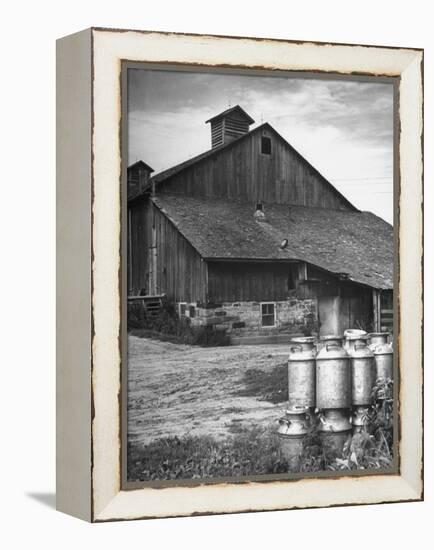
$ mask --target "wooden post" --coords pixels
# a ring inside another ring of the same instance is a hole
[[[304,282],[307,281],[308,277],[307,272],[307,263],[305,262],[300,262],[299,265],[299,280],[300,282]]]

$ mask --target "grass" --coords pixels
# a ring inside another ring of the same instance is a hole
[[[140,328],[134,328],[128,330],[129,335],[135,336],[141,338],[150,338],[155,339],[161,341],[173,343],[178,344],[183,344],[184,342],[182,338],[176,335],[168,334],[161,333],[155,330]]]
[[[284,402],[288,400],[288,390],[287,365],[285,364],[278,365],[269,371],[265,371],[253,368],[245,371],[242,380],[244,387],[235,391],[235,395],[249,397],[255,397],[262,401],[268,401],[275,404]]]
[[[209,436],[191,436],[162,438],[140,448],[129,444],[128,461],[128,476],[130,481],[139,481],[196,479],[222,477],[239,477],[266,474],[331,471],[352,471],[391,467],[393,458],[390,446],[385,445],[385,434],[370,435],[366,433],[356,434],[348,438],[342,456],[338,456],[323,445],[318,433],[315,429],[306,437],[298,463],[295,467],[281,458],[278,437],[275,429],[261,430],[254,428],[247,430],[234,426],[234,435],[222,441],[218,441]]]
[[[279,438],[276,432],[277,426],[269,426],[266,430],[255,427],[247,429],[239,423],[237,418],[232,419],[230,427],[231,436],[222,441],[209,436],[190,436],[161,438],[141,447],[130,444],[128,448],[128,477],[130,481],[174,480],[181,479],[196,479],[222,477],[239,477],[265,474],[330,471],[357,471],[370,469],[389,468],[393,465],[393,383],[389,380],[378,380],[373,390],[374,403],[370,411],[371,433],[364,431],[348,436],[343,451],[340,455],[323,442],[316,422],[304,439],[302,451],[295,464],[286,462],[281,456]],[[246,387],[243,391],[251,395],[258,395],[267,400],[286,399],[282,389],[276,392],[271,391],[277,381],[282,382],[284,366],[279,365],[268,373],[252,369],[246,378]]]
[[[161,438],[139,449],[129,445],[128,462],[128,474],[131,481],[194,479],[218,477],[235,477],[251,475],[255,473],[262,474],[279,472],[279,448],[277,435],[271,431],[253,429],[243,433],[238,433],[236,437],[228,438],[222,442],[208,436],[193,437],[193,436]]]

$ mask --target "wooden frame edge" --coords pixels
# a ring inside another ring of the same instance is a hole
[[[142,515],[131,517],[127,515],[127,517],[122,517],[122,513],[119,510],[119,505],[125,504],[125,495],[126,491],[117,491],[113,497],[105,500],[105,506],[100,501],[92,515],[92,521],[105,521],[123,519],[133,519],[147,517],[174,517],[179,514],[170,514],[166,516]],[[404,470],[401,476],[392,476],[402,481],[401,485],[402,493],[400,499],[384,500],[380,502],[392,502],[421,500],[423,497],[423,448],[421,454],[420,470],[415,477],[415,472],[406,470],[404,463]],[[423,81],[422,69],[423,65],[423,53],[419,50],[411,50],[398,48],[399,52],[411,53],[411,60],[406,64],[405,69],[400,71],[399,75],[402,79],[406,70],[411,70],[407,75],[410,80],[416,78],[416,84],[420,83],[421,93],[421,106],[423,101],[423,91],[422,87]],[[196,513],[233,513],[247,511],[253,511],[248,509],[242,510],[234,509],[226,512],[218,511],[201,511],[197,512],[193,511],[184,513],[178,515],[193,515]],[[369,502],[348,502],[324,505],[302,506],[305,507],[341,506],[343,505],[376,503],[372,500]],[[423,130],[422,111],[415,117],[420,116],[421,135],[423,140]],[[96,485],[93,485],[93,490],[92,499],[94,502],[95,493],[99,488],[97,479]],[[421,175],[423,175],[423,157],[418,160]],[[423,322],[423,313],[422,308],[416,314],[420,313],[420,320],[419,331]],[[338,48],[353,48],[352,45],[345,46],[337,45],[326,45]],[[288,505],[283,508],[272,508],[275,509],[286,509],[297,508],[300,506],[292,506]],[[94,29],[92,31],[93,36],[97,32],[102,32],[106,33],[110,31]],[[419,233],[417,238],[422,246],[423,233]],[[93,377],[93,384],[94,390],[98,390],[97,386],[99,382],[95,382]],[[422,220],[422,212],[416,222],[420,225]],[[101,428],[94,422],[93,430]],[[227,483],[224,487],[226,490],[233,485]],[[128,491],[128,494],[130,494],[141,491]],[[420,411],[421,417],[421,422],[423,422],[422,411]],[[164,33],[151,33],[154,35],[160,35]],[[290,40],[281,42],[291,44]],[[416,65],[416,71],[415,75],[412,73]],[[310,46],[314,43],[302,43]],[[124,55],[119,55],[118,59],[122,59]],[[420,373],[421,377],[423,382],[423,376],[421,371]],[[422,282],[422,274],[420,271],[421,277],[420,283]],[[334,484],[340,480],[333,480]],[[254,42],[254,39],[246,39]],[[393,76],[399,76],[395,72]],[[95,463],[92,470],[95,471]],[[175,35],[171,34],[168,36],[172,37]],[[420,67],[420,71],[418,74],[418,67]],[[420,285],[420,291],[422,291],[422,286]],[[100,410],[96,410],[97,415]],[[158,491],[167,491],[161,489]],[[229,39],[233,40],[234,36]],[[292,70],[287,68],[284,70]],[[403,164],[401,161],[401,169]],[[422,430],[423,424],[420,427]],[[375,481],[378,482],[378,477]],[[262,44],[262,38],[260,43]]]

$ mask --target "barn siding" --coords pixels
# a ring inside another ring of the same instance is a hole
[[[326,181],[280,138],[272,131],[264,129],[240,140],[231,147],[216,152],[211,156],[190,166],[181,172],[161,182],[158,188],[159,193],[167,192],[206,198],[221,198],[254,202],[260,200],[271,203],[318,207],[347,210],[351,208],[347,202],[334,191]],[[271,155],[261,154],[261,135],[270,136],[272,143]]]
[[[170,301],[203,301],[206,297],[206,278],[207,266],[198,253],[180,233],[164,214],[148,200],[143,199],[131,205],[131,240],[133,253],[131,258],[132,272],[132,287],[129,291],[137,295],[143,288],[147,294],[152,292],[150,287],[151,257],[150,248],[152,244],[152,228],[154,223],[156,231],[157,255],[157,273],[156,290],[157,294],[166,294]]]
[[[335,329],[336,333],[342,333],[348,328],[362,328],[370,332],[374,330],[374,316],[372,304],[372,289],[351,281],[340,280],[332,275],[318,268],[308,265],[308,282],[306,285],[307,295],[316,296],[319,301],[319,322],[321,327],[323,320],[321,317],[321,302],[323,299],[325,304],[330,303],[331,298],[337,298],[337,307],[338,317]]]
[[[208,302],[265,301],[278,301],[287,300],[291,293],[288,287],[288,278],[291,270],[295,271],[296,285],[298,269],[294,263],[264,263],[208,262]]]
[[[147,233],[148,229],[147,218],[149,215],[149,202],[144,198],[129,204],[129,210],[130,214],[129,219],[130,224],[128,249],[129,253],[129,264],[132,274],[128,277],[129,285],[128,294],[138,294],[142,288],[148,290],[148,244]]]

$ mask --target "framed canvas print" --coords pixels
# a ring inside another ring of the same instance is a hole
[[[91,522],[421,500],[423,496],[422,232],[423,198],[423,50],[411,49],[93,28],[57,41],[57,508]]]

